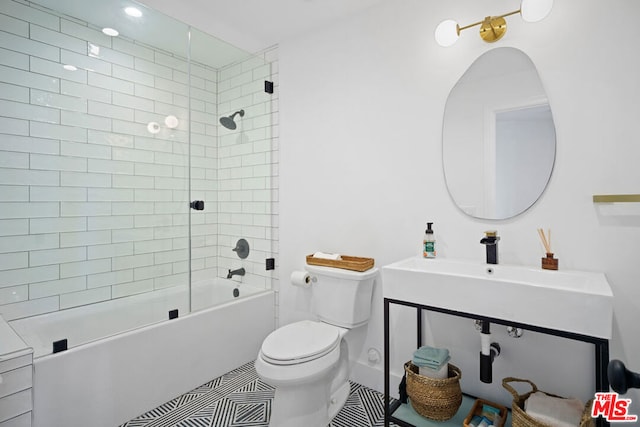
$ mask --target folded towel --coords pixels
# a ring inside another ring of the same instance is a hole
[[[428,346],[423,346],[418,349],[414,352],[413,359],[413,363],[418,366],[428,366],[434,369],[438,369],[440,367],[449,360],[449,349],[444,349],[436,348]]]
[[[319,252],[315,252],[313,255],[314,258],[326,259],[333,260],[341,260],[341,258],[340,254],[335,254]]]
[[[581,420],[584,404],[578,399],[566,399],[549,396],[541,392],[537,392],[530,395],[525,402],[525,410],[528,415],[542,422],[558,427],[573,427],[579,425]]]
[[[448,363],[451,358],[447,356],[447,359],[443,360],[442,363],[438,364],[431,362],[425,362],[424,359],[416,359],[415,356],[412,360],[413,365],[417,366],[420,368],[425,368],[433,371],[437,371],[442,369],[446,367]],[[426,375],[429,376],[431,375]]]

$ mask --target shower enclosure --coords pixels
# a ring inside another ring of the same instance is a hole
[[[273,208],[277,169],[273,145],[272,94],[265,92],[265,81],[273,81],[269,52],[255,56],[130,0],[38,0],[34,2],[5,0],[0,7],[0,314],[32,345],[23,324],[37,315],[46,330],[49,316],[81,307],[89,317],[99,318],[102,326],[90,331],[79,324],[81,332],[69,337],[67,331],[54,331],[52,339],[67,348],[221,303],[207,288],[225,280],[230,298],[272,289],[273,272],[264,268],[276,250],[277,226]],[[241,260],[233,250],[241,237],[251,246],[248,256]],[[245,114],[234,117],[236,129],[221,127],[219,119],[240,110]],[[36,357],[52,352],[53,345],[49,340],[36,349]],[[229,270],[244,268],[247,274],[226,279]]]

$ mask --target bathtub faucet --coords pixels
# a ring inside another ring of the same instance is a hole
[[[233,270],[229,269],[227,277],[227,279],[231,279],[234,275],[244,276],[246,271],[245,270],[244,268],[238,268],[240,269]]]

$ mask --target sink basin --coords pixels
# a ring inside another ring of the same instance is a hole
[[[412,257],[382,267],[383,293],[384,298],[396,299],[461,312],[485,316],[497,319],[607,339],[611,338],[613,315],[613,294],[604,274],[578,271],[553,271],[513,265],[491,265],[478,262],[442,259],[426,259],[419,257]]]

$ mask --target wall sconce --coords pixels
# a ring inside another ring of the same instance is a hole
[[[491,43],[502,38],[506,32],[507,28],[505,17],[520,13],[524,21],[529,22],[538,22],[545,18],[551,10],[553,4],[553,0],[521,0],[520,9],[515,11],[498,16],[487,16],[484,20],[462,27],[454,20],[445,20],[438,25],[435,32],[435,38],[438,44],[444,47],[452,46],[458,39],[461,31],[476,26],[480,26],[479,36],[486,42]]]

